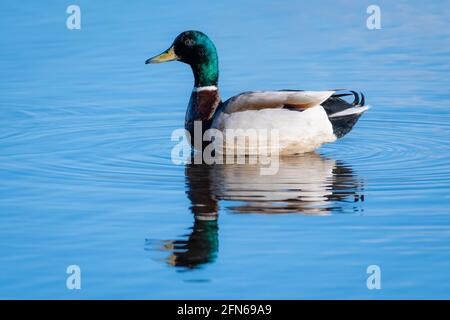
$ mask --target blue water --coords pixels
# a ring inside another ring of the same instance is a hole
[[[82,1],[75,2],[81,7],[81,30],[66,29],[66,1],[1,1],[0,12],[0,298],[348,298],[450,298],[450,10],[449,1],[376,1],[381,9],[382,29],[369,31],[366,26],[368,1],[281,2],[277,1],[229,1],[224,5],[201,0],[194,3],[158,1]],[[225,98],[246,90],[355,88],[366,93],[366,102],[372,106],[348,136],[311,154],[282,160],[278,174],[269,178],[257,174],[258,168],[250,165],[198,166],[174,165],[170,159],[172,130],[183,127],[184,114],[193,81],[190,69],[180,63],[144,66],[145,59],[168,48],[174,37],[185,29],[199,29],[211,36],[219,51],[221,95]],[[75,264],[81,267],[81,290],[66,289],[66,267]],[[381,290],[369,290],[366,285],[368,265],[381,267]],[[218,211],[218,220],[195,220],[194,213],[204,208]]]

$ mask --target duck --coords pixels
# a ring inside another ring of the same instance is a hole
[[[184,126],[192,146],[196,149],[205,149],[204,135],[207,130],[215,130],[223,134],[222,143],[226,144],[221,150],[225,152],[235,151],[233,145],[226,147],[230,140],[226,138],[232,132],[235,138],[239,139],[239,135],[245,135],[248,129],[257,130],[276,131],[277,135],[276,151],[282,155],[289,155],[300,154],[313,151],[324,144],[333,142],[349,133],[361,116],[369,108],[365,104],[365,99],[364,95],[353,90],[339,89],[320,91],[292,90],[252,91],[246,91],[222,101],[218,87],[219,73],[219,63],[217,50],[212,40],[204,33],[200,31],[190,30],[179,34],[168,49],[157,55],[146,60],[144,64],[154,64],[171,61],[179,61],[189,65],[192,70],[194,78],[194,86],[187,107]],[[245,148],[247,154],[258,154],[262,149],[257,146],[253,148]],[[199,145],[193,142],[198,138],[203,142]],[[343,98],[353,96],[353,102]],[[245,140],[249,143],[259,143],[253,141]],[[200,129],[196,130],[196,123]]]

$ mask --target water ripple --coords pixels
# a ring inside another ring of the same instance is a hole
[[[367,179],[358,175],[352,166],[359,168],[369,177],[370,184],[365,187],[386,192],[419,188],[432,183],[435,188],[447,187],[450,179],[449,135],[450,129],[446,118],[415,113],[407,119],[398,119],[395,112],[375,113],[364,117],[352,133],[340,142],[328,145],[321,149],[322,156],[312,155],[282,159],[279,174],[266,178],[260,176],[258,168],[250,166],[228,165],[203,168],[201,172],[187,171],[198,175],[210,177],[209,181],[201,180],[213,197],[229,202],[228,209],[237,212],[280,212],[326,213],[345,211],[342,203],[359,201],[364,195],[362,189]],[[2,169],[11,172],[21,172],[34,179],[32,183],[49,183],[64,185],[69,179],[72,183],[89,182],[121,186],[128,185],[158,185],[163,188],[179,188],[183,169],[171,162],[170,151],[173,144],[170,140],[170,133],[182,123],[182,116],[172,117],[167,114],[144,112],[137,110],[124,114],[112,110],[104,115],[92,115],[80,112],[67,112],[50,108],[42,117],[38,111],[14,110],[9,116],[23,115],[14,130],[1,132],[0,139]],[[352,206],[350,212],[360,211]],[[205,186],[200,186],[201,192],[205,192]]]

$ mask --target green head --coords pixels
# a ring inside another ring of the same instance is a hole
[[[195,86],[199,87],[217,85],[218,81],[218,58],[216,49],[213,43],[204,33],[197,31],[185,31],[176,37],[171,47],[159,55],[146,60],[146,64],[153,63],[158,63],[177,60],[189,64],[193,71],[195,79]]]

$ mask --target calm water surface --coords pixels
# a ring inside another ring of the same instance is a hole
[[[82,11],[82,30],[66,30],[66,4],[57,1],[31,2],[3,2],[0,6],[0,97],[0,298],[450,298],[450,7],[448,1],[378,1],[382,11],[382,30],[366,29],[366,9],[369,3],[350,1],[280,4],[276,1],[217,4],[207,2],[192,4],[138,1],[132,3],[77,1]],[[172,131],[183,126],[184,114],[193,81],[189,68],[179,63],[145,66],[145,59],[167,48],[178,33],[187,29],[201,29],[211,36],[219,51],[221,70],[221,92],[224,98],[246,90],[294,88],[305,89],[354,88],[365,92],[367,103],[372,106],[348,136],[313,153],[281,159],[279,172],[274,176],[260,176],[258,165],[174,165],[170,159]],[[82,291],[67,291],[65,268],[74,263],[82,269]],[[382,290],[366,289],[366,267],[375,264],[382,268]]]

